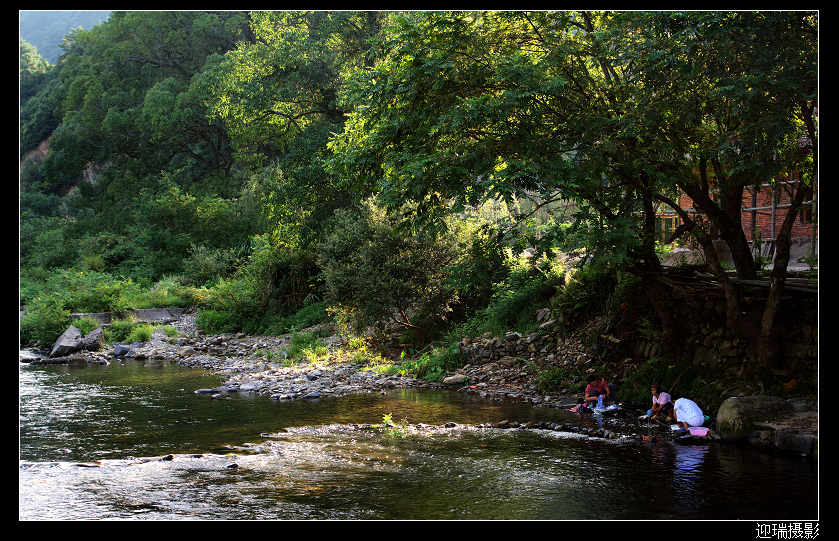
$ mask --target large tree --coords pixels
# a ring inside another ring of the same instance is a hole
[[[395,209],[409,199],[420,216],[438,216],[490,198],[510,199],[535,194],[545,203],[561,199],[578,202],[577,224],[588,228],[589,251],[649,278],[648,292],[669,333],[674,323],[667,306],[666,291],[655,277],[661,272],[655,250],[654,196],[658,188],[645,152],[643,125],[633,113],[638,104],[633,88],[642,65],[621,62],[608,38],[609,14],[569,12],[459,13],[419,13],[394,17],[384,32],[377,64],[357,69],[347,84],[344,99],[355,106],[343,133],[333,141],[336,172],[379,186],[382,200]]]
[[[383,15],[376,12],[255,12],[250,15],[253,40],[241,43],[203,77],[202,83],[211,97],[210,116],[224,123],[230,134],[236,160],[251,172],[251,191],[262,201],[267,217],[275,226],[271,234],[275,245],[292,246],[311,243],[319,234],[323,222],[334,210],[360,198],[324,168],[329,154],[327,143],[332,134],[342,130],[346,111],[337,102],[341,72],[366,62],[371,38],[376,35]]]
[[[396,207],[404,200],[414,200],[425,216],[450,207],[438,204],[443,197],[455,200],[454,210],[483,198],[538,193],[545,200],[562,197],[576,200],[593,228],[591,247],[630,263],[630,269],[646,278],[650,295],[669,336],[674,338],[678,322],[672,319],[654,248],[655,206],[661,202],[673,203],[678,189],[687,193],[730,247],[740,278],[755,278],[755,268],[740,222],[743,188],[765,182],[801,160],[792,143],[813,123],[815,37],[813,14],[779,13],[513,13],[421,13],[395,17],[386,29],[379,60],[374,67],[356,70],[344,98],[355,106],[344,132],[333,142],[338,166],[350,177],[378,183],[385,201]],[[688,228],[710,250],[713,237],[685,213]],[[782,284],[784,240],[779,238],[773,289]],[[812,185],[806,174],[795,195],[792,216]],[[737,319],[737,294],[728,282],[730,319]],[[709,261],[725,282],[720,262],[709,252]]]
[[[791,227],[803,204],[812,197],[816,183],[817,18],[813,12],[692,12],[688,13],[621,14],[613,21],[619,46],[637,61],[646,64],[636,91],[645,107],[647,137],[654,141],[651,156],[661,186],[673,186],[690,196],[699,215],[687,215],[674,199],[658,193],[657,198],[674,208],[683,218],[682,232],[690,232],[703,246],[707,259],[726,289],[729,329],[733,334],[748,321],[738,321],[740,300],[737,289],[722,269],[712,242],[716,234],[728,244],[739,279],[752,280],[757,277],[754,260],[741,223],[744,188],[759,189],[768,182],[778,191],[788,191],[790,203],[785,220],[774,239],[775,255],[769,298],[765,306],[757,343],[758,358],[765,367],[777,356],[774,322],[783,290],[790,249]],[[758,333],[746,329],[755,339]]]

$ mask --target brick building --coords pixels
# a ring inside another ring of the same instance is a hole
[[[746,239],[751,242],[756,238],[771,243],[777,235],[787,214],[791,196],[780,186],[772,186],[768,182],[758,189],[746,187],[743,192],[741,222]],[[813,220],[813,202],[806,202],[799,210],[791,234],[794,244],[802,244],[812,239],[817,227]],[[662,242],[681,224],[681,220],[674,210],[662,204],[657,217],[657,231]],[[694,209],[692,198],[682,193],[678,202],[680,207],[690,213],[699,212]],[[780,179],[779,183],[790,182],[786,179]]]

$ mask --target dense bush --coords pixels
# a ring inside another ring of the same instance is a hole
[[[90,317],[83,317],[81,318],[75,319],[72,323],[75,327],[79,329],[83,335],[85,335],[99,327],[100,325],[99,321]]]
[[[401,374],[433,381],[439,381],[448,373],[458,368],[463,365],[463,357],[457,345],[455,344],[446,347],[437,347],[428,352],[421,354],[418,358],[402,362],[399,368]]]
[[[529,332],[537,326],[536,317],[536,310],[549,302],[561,286],[563,278],[563,267],[547,260],[532,263],[525,259],[517,259],[508,251],[507,259],[510,272],[505,278],[492,286],[493,292],[488,304],[460,327],[459,334],[464,335],[477,336],[487,332],[495,336],[503,335],[506,331],[515,330],[522,332]]]
[[[305,306],[293,314],[286,316],[277,314],[269,315],[256,315],[244,320],[234,312],[204,308],[200,309],[196,318],[196,327],[208,334],[230,333],[242,331],[249,334],[282,335],[319,324],[328,320],[325,302],[319,302]]]
[[[231,312],[222,311],[211,309],[200,309],[197,314],[195,322],[196,328],[207,334],[231,333],[239,330],[240,326]]]
[[[129,319],[117,319],[112,321],[110,325],[103,330],[104,338],[106,343],[126,342],[133,329],[137,324],[133,321]]]
[[[20,335],[21,345],[26,344],[38,343],[42,347],[50,347],[54,342],[64,331],[70,323],[70,310],[66,309],[60,299],[48,296],[39,295],[26,306],[26,311],[20,323]]]
[[[333,219],[333,228],[319,248],[318,261],[322,269],[326,292],[326,300],[341,311],[356,332],[376,324],[391,322],[423,334],[433,320],[442,316],[448,311],[455,292],[445,286],[445,268],[455,260],[456,250],[450,238],[421,233],[410,234],[399,230],[399,221],[368,201],[356,211],[337,210]]]
[[[118,278],[105,273],[72,269],[47,273],[38,268],[23,271],[21,275],[21,302],[27,308],[21,322],[21,344],[38,341],[43,345],[51,345],[70,323],[69,316],[71,312],[123,312],[129,309],[161,307],[185,307],[197,302],[202,292],[194,288],[182,285],[172,278],[167,278],[149,286],[132,280]],[[111,334],[118,332],[112,325]],[[127,336],[122,336],[117,340],[123,340]]]
[[[575,271],[553,303],[569,322],[596,314],[601,314],[605,312],[608,306],[617,282],[616,271],[607,264],[593,263],[582,266]]]
[[[189,256],[184,262],[182,276],[191,283],[197,285],[205,285],[218,278],[229,276],[243,263],[249,252],[249,247],[245,245],[228,248],[213,248],[203,245],[192,244]]]

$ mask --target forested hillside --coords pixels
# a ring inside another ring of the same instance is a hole
[[[21,10],[19,14],[20,37],[24,40],[33,45],[50,64],[55,64],[62,53],[61,46],[65,35],[76,28],[90,29],[106,20],[109,16],[110,11],[31,11]]]
[[[716,238],[731,245],[739,278],[754,277],[758,266],[746,248],[738,218],[743,187],[763,183],[792,168],[803,173],[794,198],[799,205],[814,191],[817,170],[816,63],[817,22],[813,13],[780,12],[598,13],[576,12],[156,12],[113,12],[104,24],[68,35],[61,58],[47,64],[32,48],[21,45],[21,163],[20,230],[22,341],[49,344],[65,328],[71,311],[98,311],[155,306],[196,306],[199,326],[208,332],[282,333],[330,318],[349,331],[394,332],[418,351],[434,339],[438,347],[415,371],[439,377],[459,361],[449,346],[465,334],[537,328],[535,308],[553,305],[570,321],[611,310],[635,294],[638,309],[675,338],[683,331],[674,319],[658,256],[665,248],[655,235],[655,211],[687,190],[706,217],[686,216],[679,239],[705,248]],[[775,301],[770,299],[761,325],[771,357]],[[727,285],[725,269],[707,252],[709,270]],[[772,275],[774,292],[783,292],[785,264]],[[729,315],[736,324],[738,293],[728,289]],[[48,139],[47,154],[31,152]]]

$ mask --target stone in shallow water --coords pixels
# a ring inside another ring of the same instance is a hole
[[[465,382],[469,378],[462,374],[454,374],[454,375],[444,378],[442,381],[443,384],[457,384]]]
[[[54,357],[65,356],[79,350],[82,346],[81,331],[71,324],[56,341],[50,353],[49,357]]]

